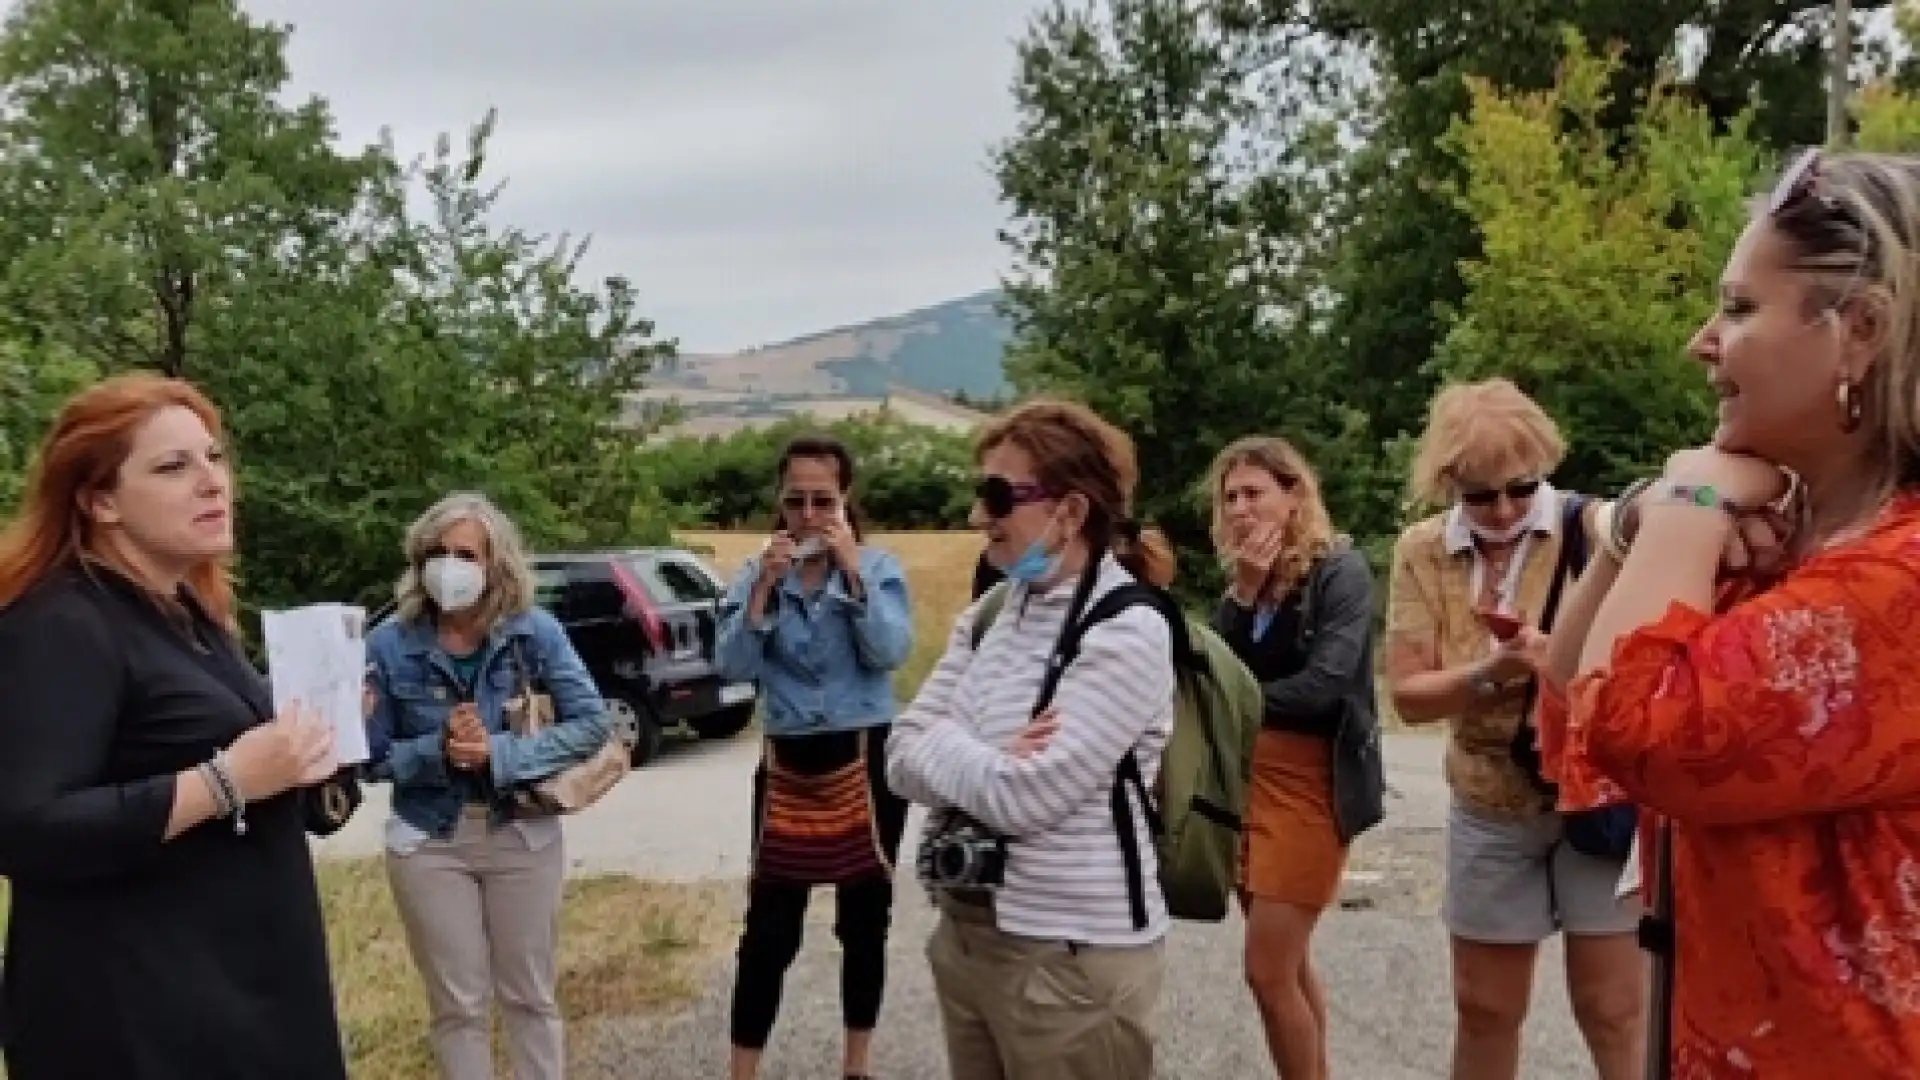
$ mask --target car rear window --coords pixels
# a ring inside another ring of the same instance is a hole
[[[699,603],[719,598],[725,592],[720,583],[695,564],[681,559],[667,558],[629,559],[627,566],[651,593],[666,603]]]

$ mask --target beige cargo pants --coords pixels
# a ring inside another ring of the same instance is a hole
[[[1164,942],[1132,947],[1091,946],[1022,938],[997,930],[988,909],[943,900],[942,915],[927,948],[947,1042],[952,1080],[1151,1080],[1164,968]]]

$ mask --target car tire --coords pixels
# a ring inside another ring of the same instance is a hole
[[[755,715],[756,705],[749,703],[725,708],[703,717],[696,721],[690,721],[689,725],[701,740],[720,740],[734,737],[750,725]]]
[[[663,729],[648,707],[623,699],[609,699],[608,704],[615,730],[630,747],[630,760],[633,768],[640,768],[650,763],[660,754],[664,740]]]

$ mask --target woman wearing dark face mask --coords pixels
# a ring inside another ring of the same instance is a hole
[[[510,1057],[517,1080],[559,1080],[565,1073],[562,1022],[555,995],[558,911],[565,861],[559,820],[522,812],[514,790],[593,756],[609,734],[605,703],[556,619],[534,605],[531,573],[515,526],[483,496],[456,493],[430,508],[407,532],[396,615],[369,635],[371,775],[395,785],[386,836],[390,882],[430,1004],[433,1049],[445,1080],[483,1080],[493,1074],[488,1002],[500,1001]],[[508,718],[530,686],[551,695],[554,724],[533,734],[515,734]]]
[[[1640,905],[1617,894],[1626,859],[1593,856],[1565,841],[1565,823],[1516,747],[1524,716],[1546,662],[1547,636],[1540,628],[1569,545],[1597,546],[1603,506],[1573,501],[1545,480],[1564,456],[1565,443],[1551,418],[1507,379],[1449,386],[1435,397],[1410,484],[1416,497],[1448,508],[1406,529],[1395,544],[1386,632],[1388,677],[1395,709],[1407,724],[1449,723],[1446,776],[1452,792],[1442,917],[1450,933],[1456,1015],[1453,1074],[1459,1080],[1511,1080],[1519,1074],[1519,1045],[1540,941],[1559,931],[1565,934],[1570,998],[1601,1080],[1638,1076],[1644,995],[1643,963],[1635,937]]]

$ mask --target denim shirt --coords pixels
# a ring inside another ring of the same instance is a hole
[[[369,721],[369,778],[393,783],[393,815],[419,831],[437,839],[451,838],[466,803],[487,802],[495,823],[511,818],[514,809],[506,794],[516,785],[543,779],[594,754],[611,732],[605,702],[556,618],[538,607],[504,619],[484,640],[475,685],[464,690],[430,620],[405,623],[389,618],[368,635],[368,655],[377,702]],[[486,776],[451,768],[444,753],[444,732],[454,705],[469,693],[490,736]],[[515,660],[515,643],[528,666],[527,678],[551,695],[555,717],[553,726],[528,737],[510,733],[504,706],[519,693],[522,677]]]
[[[757,623],[749,619],[747,606],[762,563],[752,558],[740,570],[722,603],[716,662],[723,679],[758,682],[763,700],[763,724],[767,734],[779,736],[864,728],[890,722],[898,711],[890,675],[908,658],[913,641],[910,599],[902,567],[891,553],[863,546],[859,551],[864,600],[852,598],[839,568],[830,570],[820,591],[808,597],[797,565],[778,583],[770,597],[768,615]]]

